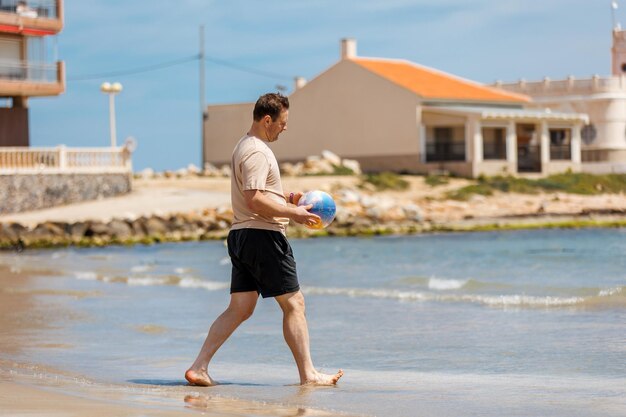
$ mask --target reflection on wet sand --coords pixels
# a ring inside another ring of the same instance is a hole
[[[199,411],[210,411],[220,413],[229,413],[260,416],[292,417],[303,416],[335,416],[338,414],[320,410],[305,408],[300,406],[278,405],[269,405],[266,403],[229,399],[214,396],[199,394],[185,395],[184,400],[187,408],[195,409]]]

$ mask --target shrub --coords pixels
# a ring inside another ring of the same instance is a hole
[[[405,190],[409,187],[409,183],[403,179],[397,174],[389,172],[381,172],[383,173],[369,174],[363,175],[360,186],[362,187],[366,184],[372,184],[376,189],[380,191],[385,190]]]

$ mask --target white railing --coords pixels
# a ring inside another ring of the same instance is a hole
[[[29,0],[25,1],[15,0],[0,0],[0,12],[13,13],[26,17],[33,18],[46,18],[53,19],[58,16],[58,11],[57,0]]]
[[[58,64],[29,63],[17,61],[0,60],[0,79],[15,81],[42,82],[43,83],[57,83],[59,79],[58,72]]]
[[[532,95],[539,94],[587,93],[609,92],[622,91],[626,90],[626,77],[622,76],[612,76],[606,77],[594,76],[587,79],[578,79],[571,77],[561,80],[551,80],[547,78],[543,80],[530,82],[523,80],[512,83],[507,83],[497,82],[493,84],[494,87],[501,88],[509,91]]]
[[[68,173],[119,173],[132,172],[131,153],[127,147],[107,148],[68,148],[62,145],[55,148],[4,147],[0,147],[0,174],[17,174]]]

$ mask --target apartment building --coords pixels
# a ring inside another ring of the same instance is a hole
[[[65,74],[64,63],[58,60],[56,50],[56,35],[63,29],[63,0],[0,0],[0,146],[29,146],[29,98],[34,97],[55,96],[65,92]]]

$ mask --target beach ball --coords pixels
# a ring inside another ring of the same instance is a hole
[[[336,212],[336,205],[332,197],[326,192],[316,190],[305,193],[298,202],[298,206],[313,205],[308,211],[315,214],[321,218],[321,221],[311,226],[305,226],[311,229],[321,229],[326,227],[334,220]]]

